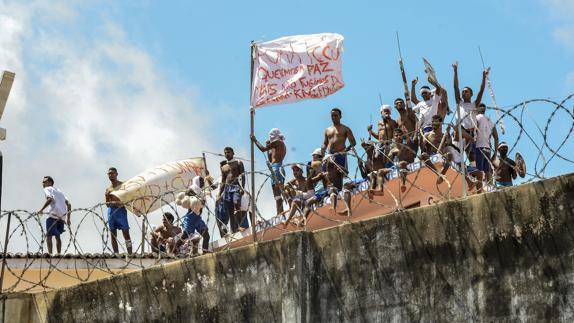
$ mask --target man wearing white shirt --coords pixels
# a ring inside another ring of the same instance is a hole
[[[436,82],[432,79],[428,78],[429,83],[435,87],[434,94],[428,86],[421,86],[420,93],[423,99],[422,101],[418,101],[416,94],[416,85],[419,79],[413,79],[411,87],[411,96],[412,102],[416,105],[413,109],[419,116],[418,128],[423,130],[423,134],[432,131],[432,116],[437,115],[444,119],[448,110],[448,100],[446,91]]]
[[[477,110],[477,123],[475,139],[476,149],[475,148],[476,167],[485,173],[487,180],[490,180],[492,175],[491,162],[496,158],[499,140],[496,128],[494,122],[484,114],[487,107],[483,104],[480,104]],[[494,153],[491,155],[490,140],[491,136],[494,140]]]
[[[70,218],[71,206],[64,194],[53,186],[55,181],[49,176],[44,176],[42,183],[44,189],[44,193],[46,197],[46,201],[42,207],[38,212],[40,215],[48,206],[49,208],[47,212],[48,217],[46,220],[46,240],[49,254],[52,254],[52,237],[56,237],[56,246],[58,256],[61,252],[61,241],[60,236],[65,230],[64,218],[66,218],[66,222],[69,227],[70,223]]]

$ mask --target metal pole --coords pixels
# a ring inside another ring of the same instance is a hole
[[[462,188],[463,197],[467,197],[466,176],[465,153],[463,140],[462,131],[460,111],[460,107],[457,103],[456,110],[457,108],[456,114],[457,112],[457,123],[458,123],[457,127],[459,136],[458,137],[460,154],[461,158],[461,170],[463,175],[462,178],[462,184],[461,188]]]
[[[146,229],[146,225],[147,215],[143,215],[142,224],[142,239],[141,252],[141,256],[144,256],[145,250],[145,244],[146,240],[145,239]]]
[[[252,104],[253,80],[253,71],[255,55],[256,45],[252,40],[251,44],[250,59],[250,131],[251,153],[250,157],[251,161],[251,202],[251,229],[254,243],[258,242],[257,241],[256,222],[255,223],[256,217],[255,192],[255,176],[254,153],[254,143],[252,139],[251,141],[251,136],[254,136],[254,122],[255,110]]]

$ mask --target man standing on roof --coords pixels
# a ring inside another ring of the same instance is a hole
[[[117,238],[117,229],[121,230],[125,241],[128,254],[132,254],[132,247],[127,216],[127,210],[118,198],[110,193],[119,189],[123,183],[117,179],[118,173],[116,167],[110,167],[108,170],[108,177],[111,183],[110,187],[105,190],[105,199],[108,210],[108,221],[111,237],[112,248],[114,253],[119,253]]]
[[[457,108],[460,112],[460,116],[463,128],[472,136],[475,128],[477,127],[476,114],[476,109],[481,103],[481,102],[485,87],[485,81],[488,75],[488,70],[483,71],[480,89],[474,102],[470,101],[472,100],[473,90],[469,87],[464,87],[462,91],[462,97],[459,90],[458,69],[458,62],[456,62],[452,65],[454,72],[454,91]]]
[[[496,158],[499,141],[497,130],[495,124],[485,115],[486,107],[482,102],[478,107],[476,119],[477,121],[476,135],[475,133],[476,143],[475,155],[476,161],[476,167],[480,170],[484,172],[487,180],[490,180],[492,175],[491,162]],[[491,136],[494,140],[494,151],[491,155],[491,146],[490,142]]]
[[[433,94],[429,86],[422,86],[420,91],[423,101],[419,101],[416,96],[416,85],[419,79],[415,79],[412,81],[411,92],[411,98],[415,106],[413,109],[419,116],[419,120],[417,129],[422,129],[423,134],[432,131],[432,117],[435,115],[439,115],[443,120],[448,110],[448,100],[446,91],[433,79],[429,77],[428,82],[436,88]]]
[[[265,146],[261,145],[254,135],[251,136],[251,139],[258,148],[263,152],[268,152],[268,159],[271,164],[272,177],[271,180],[272,188],[276,203],[276,208],[277,214],[281,214],[283,211],[283,201],[281,195],[285,178],[284,177],[284,173],[282,169],[282,165],[286,154],[286,146],[284,142],[285,138],[281,133],[281,132],[278,128],[274,128],[269,131],[269,139],[266,143]]]
[[[513,180],[517,178],[517,173],[516,166],[516,162],[508,157],[508,146],[506,142],[501,142],[498,147],[498,150],[500,157],[493,162],[495,169],[496,187],[506,187],[513,186]]]
[[[49,206],[48,213],[47,211],[48,217],[46,220],[46,241],[49,254],[52,254],[52,237],[55,237],[56,243],[57,254],[61,255],[61,241],[60,236],[65,230],[64,218],[66,218],[67,225],[70,226],[71,206],[64,194],[59,190],[53,187],[55,181],[49,176],[44,176],[42,183],[46,200],[42,208],[36,213],[41,214],[45,208]]]
[[[182,223],[183,231],[182,229],[181,240],[177,243],[179,244],[184,241],[191,238],[192,242],[192,254],[197,254],[198,240],[193,239],[192,235],[197,232],[203,239],[203,243],[202,245],[204,253],[208,251],[210,237],[207,226],[201,217],[202,210],[205,205],[205,201],[206,197],[204,191],[205,181],[203,177],[199,176],[195,176],[192,180],[192,184],[186,192],[189,197],[190,202],[188,207],[188,211],[182,219]],[[238,223],[236,219],[235,228],[235,232],[237,231]],[[234,225],[232,221],[232,226]]]
[[[369,125],[367,131],[368,129],[369,134],[378,140],[383,143],[387,143],[391,141],[394,129],[398,127],[397,122],[391,118],[391,109],[390,105],[385,104],[380,107],[381,119],[378,123],[378,133],[374,133],[372,129],[372,125]]]
[[[347,156],[348,151],[353,150],[356,143],[354,136],[350,128],[341,123],[342,114],[341,110],[337,108],[333,108],[331,111],[331,118],[333,125],[325,130],[324,142],[321,148],[321,152],[324,156],[324,169],[326,169],[329,181],[339,190],[342,190],[343,186],[343,179],[347,174]],[[347,139],[349,142],[349,146],[346,146]]]
[[[241,220],[241,198],[244,192],[245,182],[245,171],[243,163],[239,160],[234,159],[234,150],[230,147],[225,147],[224,150],[225,160],[220,163],[221,174],[222,178],[217,196],[217,200],[223,199],[225,210],[227,213],[230,221],[231,231],[234,233],[238,231]]]

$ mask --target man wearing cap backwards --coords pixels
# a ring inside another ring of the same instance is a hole
[[[331,109],[331,118],[333,125],[325,130],[324,142],[321,148],[321,153],[324,154],[327,152],[324,168],[327,171],[328,179],[338,190],[342,190],[343,186],[343,178],[347,173],[347,160],[346,153],[350,150],[354,150],[354,146],[356,145],[356,141],[350,128],[344,125],[340,122],[342,115],[341,109],[336,108]],[[349,146],[346,146],[347,139],[349,142]]]
[[[516,163],[511,159],[507,156],[508,152],[508,146],[505,142],[501,142],[499,146],[498,145],[498,150],[500,157],[493,162],[495,169],[496,187],[506,187],[513,186],[513,179],[517,179]]]
[[[269,139],[264,146],[260,144],[254,135],[250,136],[255,145],[263,152],[268,152],[268,158],[271,165],[272,175],[271,182],[274,198],[275,196],[277,214],[281,214],[283,211],[283,201],[281,195],[282,187],[285,180],[282,169],[282,164],[286,154],[286,146],[284,142],[285,138],[278,128],[274,128],[269,131]]]
[[[452,65],[454,72],[454,92],[456,105],[460,112],[460,116],[463,128],[473,136],[473,129],[477,128],[476,113],[476,109],[481,103],[481,102],[485,87],[485,81],[488,74],[488,70],[483,70],[481,86],[475,101],[471,103],[473,92],[470,87],[464,87],[462,91],[462,96],[459,90],[458,71],[458,62],[456,62]]]
[[[399,127],[398,126],[397,122],[391,118],[391,106],[386,104],[381,106],[380,111],[382,120],[378,121],[378,133],[374,133],[372,130],[372,125],[368,125],[368,134],[376,138],[381,142],[386,143],[391,142],[394,129]]]
[[[415,90],[418,79],[414,79],[412,82],[411,91],[411,97],[415,106],[412,110],[419,115],[419,119],[417,129],[422,129],[423,134],[432,131],[432,117],[435,115],[439,115],[444,119],[448,110],[448,100],[446,91],[437,83],[433,79],[429,77],[428,80],[431,85],[435,86],[436,89],[434,93],[432,92],[428,86],[422,86],[420,91],[423,101],[417,99]]]
[[[476,119],[477,123],[475,138],[476,140],[475,144],[476,148],[475,151],[476,167],[480,170],[484,172],[487,180],[490,180],[492,175],[491,162],[496,158],[499,141],[498,135],[495,124],[485,115],[486,106],[482,103],[478,106]],[[491,155],[490,140],[491,136],[494,140],[494,151]]]

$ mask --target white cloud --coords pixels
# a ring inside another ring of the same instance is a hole
[[[26,209],[32,211],[39,209],[43,202],[41,177],[50,174],[56,179],[56,186],[66,193],[74,207],[89,207],[102,201],[104,188],[109,185],[106,175],[107,167],[116,165],[122,178],[127,179],[149,167],[169,161],[201,154],[202,150],[218,151],[212,138],[208,137],[209,118],[199,114],[191,88],[172,89],[148,53],[127,41],[121,26],[108,21],[102,22],[103,30],[98,38],[89,39],[65,30],[71,30],[83,20],[75,7],[63,1],[48,7],[42,1],[24,5],[0,1],[0,69],[16,71],[16,79],[0,126],[7,128],[8,138],[0,147],[5,157],[3,187],[2,209]]]

